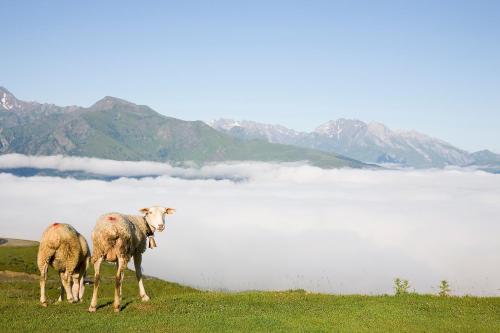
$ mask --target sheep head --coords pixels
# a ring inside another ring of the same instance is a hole
[[[172,208],[163,207],[159,206],[153,206],[149,208],[144,208],[140,209],[140,212],[143,213],[148,224],[156,229],[161,232],[165,229],[164,216],[167,214],[173,214],[176,210]]]

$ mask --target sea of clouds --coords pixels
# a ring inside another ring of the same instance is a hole
[[[0,236],[37,240],[48,224],[57,221],[73,224],[90,242],[90,234],[96,219],[100,214],[111,211],[136,213],[139,208],[154,205],[163,205],[177,208],[177,213],[167,219],[165,232],[156,235],[158,248],[146,251],[143,264],[145,273],[178,282],[207,289],[241,290],[254,289],[297,289],[333,293],[364,293],[369,294],[392,293],[393,278],[406,278],[417,292],[435,293],[441,279],[449,280],[454,294],[500,295],[500,175],[470,170],[409,170],[405,171],[340,169],[326,170],[302,164],[242,163],[223,163],[197,167],[174,167],[167,164],[151,162],[128,162],[55,156],[49,157],[31,157],[20,155],[2,155],[0,159],[0,168],[32,167],[57,169],[63,171],[80,170],[94,173],[124,177],[111,182],[51,177],[18,177],[6,173],[0,174]],[[138,180],[127,176],[159,175]]]

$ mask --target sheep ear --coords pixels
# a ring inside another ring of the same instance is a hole
[[[141,213],[146,214],[148,211],[149,213],[149,208],[143,208],[139,210]]]
[[[166,208],[166,214],[173,214],[176,210],[173,208]]]

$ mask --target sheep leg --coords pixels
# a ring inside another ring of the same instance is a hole
[[[65,291],[65,290],[61,279],[60,291],[60,295],[57,301],[59,303],[60,301],[61,303],[64,297]]]
[[[80,274],[79,285],[79,293],[78,297],[80,302],[82,302],[84,293],[85,286],[84,283],[85,274],[81,275]]]
[[[60,275],[61,281],[63,285],[65,293],[66,293],[67,300],[69,303],[73,303],[73,297],[71,287],[71,276],[70,272],[66,271],[65,273],[61,272]]]
[[[103,258],[101,257],[95,261],[94,266],[95,275],[94,278],[94,284],[93,293],[92,297],[91,304],[88,311],[91,312],[95,312],[96,310],[98,291],[98,290],[100,279],[100,266],[102,262]]]
[[[71,278],[72,278],[72,295],[75,302],[78,302],[79,300],[79,292],[80,286],[79,277],[79,273],[74,273]]]
[[[41,270],[40,271],[40,301],[42,305],[42,306],[46,307],[47,305],[46,301],[45,288],[46,283],[47,279],[48,264],[46,261],[43,265]]]
[[[114,311],[119,313],[120,309],[120,305],[122,297],[122,285],[124,273],[125,265],[125,260],[123,257],[119,257],[118,260],[118,267],[117,272],[115,276],[115,288],[114,307]]]
[[[139,289],[141,300],[145,302],[150,300],[149,296],[146,294],[145,289],[143,284],[142,271],[142,266],[141,268],[142,260],[142,254],[137,254],[133,256],[134,260],[134,265],[135,269],[136,277],[138,281]]]
[[[85,288],[85,284],[84,282],[86,275],[90,259],[88,256],[85,261],[81,271],[80,272],[80,278],[79,285],[80,283],[79,294],[79,298],[80,302],[82,302]]]

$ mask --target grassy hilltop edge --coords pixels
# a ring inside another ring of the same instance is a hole
[[[39,304],[38,272],[36,264],[37,243],[0,243],[0,332],[91,331],[204,332],[216,332],[227,331],[234,332],[269,331],[288,332],[296,331],[319,332],[335,331],[348,332],[491,332],[500,331],[500,297],[442,297],[412,294],[404,296],[329,295],[304,292],[300,290],[267,292],[253,291],[235,293],[202,291],[151,277],[144,282],[152,301],[145,303],[140,302],[134,272],[128,269],[125,275],[123,309],[119,314],[113,313],[112,304],[114,266],[109,264],[103,266],[103,279],[97,313],[91,314],[87,312],[92,286],[88,284],[83,303],[75,304],[62,303],[54,305],[59,293],[59,281],[55,272],[50,270],[48,284],[49,308],[42,308]],[[87,279],[92,280],[92,268]]]

